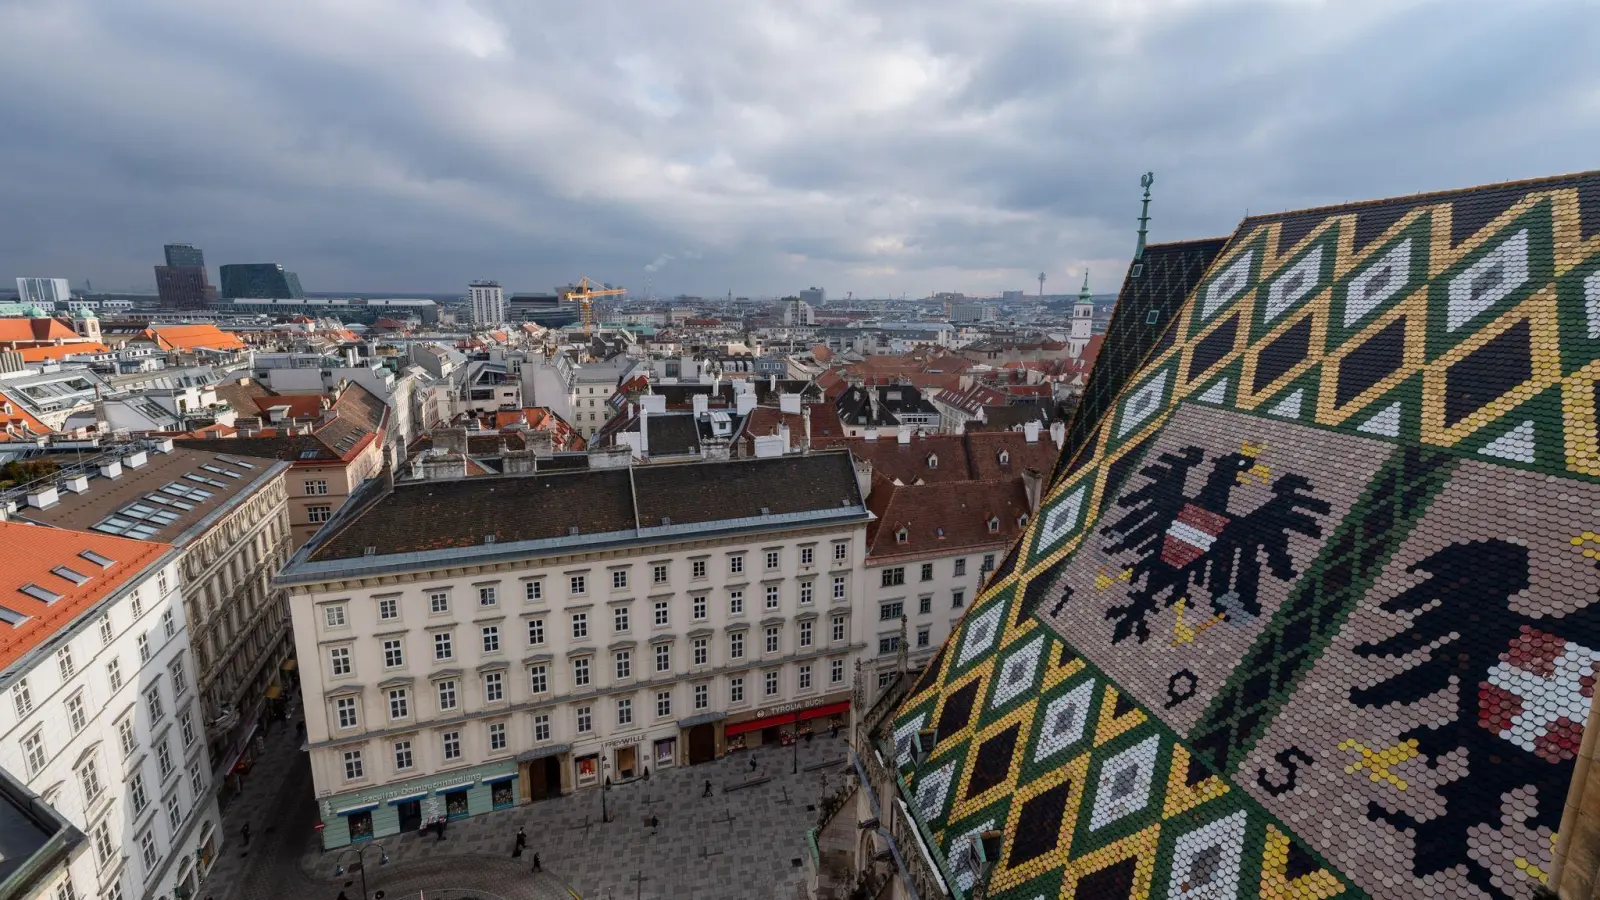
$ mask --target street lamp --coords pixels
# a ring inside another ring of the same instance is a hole
[[[602,823],[609,822],[610,818],[607,806],[606,799],[611,786],[611,781],[609,777],[606,773],[610,766],[608,758],[602,753],[600,760],[600,770],[603,781],[602,784]]]
[[[342,851],[336,861],[334,877],[340,877],[344,875],[346,870],[342,863],[343,859],[350,854],[356,854],[361,876],[361,888],[362,900],[367,900],[368,894],[365,876],[366,866],[364,860],[364,854],[369,849],[375,848],[380,851],[379,866],[388,865],[389,859],[385,849],[379,842],[369,842],[356,847],[349,847]]]
[[[799,728],[800,720],[800,710],[797,709],[794,714],[793,725],[791,734],[792,738],[793,756],[791,775],[798,774],[798,750],[800,739]]]

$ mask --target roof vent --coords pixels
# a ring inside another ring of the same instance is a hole
[[[484,536],[484,544],[492,544],[496,542],[497,538],[496,534],[491,533]]]
[[[578,536],[580,531],[579,527],[575,525],[568,527],[568,536]]]
[[[59,491],[54,487],[49,487],[30,492],[26,496],[27,504],[37,509],[45,509],[57,504],[59,497]]]
[[[154,449],[158,452],[165,454],[173,452],[174,444],[173,439],[167,438],[156,440],[154,444]]]
[[[148,461],[148,457],[146,451],[138,451],[124,457],[123,464],[129,468],[136,469],[143,467]]]
[[[663,527],[672,526],[672,520],[670,516],[661,516],[661,526]]]
[[[100,476],[109,479],[117,479],[122,473],[122,465],[120,461],[114,460],[101,464],[98,468]]]
[[[377,546],[366,546],[363,551],[363,556],[368,557],[376,555]]]
[[[88,489],[88,476],[76,475],[68,478],[63,481],[61,486],[74,493],[85,493]]]
[[[760,508],[760,514],[763,516],[768,516],[772,514],[769,507],[764,506]]]

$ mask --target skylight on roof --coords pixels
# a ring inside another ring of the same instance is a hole
[[[86,549],[78,553],[78,556],[103,568],[109,568],[116,563],[115,561],[107,557],[92,550]]]
[[[30,582],[24,585],[20,588],[20,592],[47,604],[53,603],[61,599],[62,595],[39,586]]]
[[[236,479],[241,477],[240,473],[235,472],[215,466],[209,464],[201,465],[202,470],[223,475],[227,477]]]
[[[85,583],[89,580],[89,576],[84,575],[64,565],[53,567],[52,573],[77,585],[81,585]]]
[[[315,458],[319,455],[320,451],[313,449],[305,450],[300,453],[300,459],[311,459]]]
[[[252,464],[232,457],[219,455],[215,458],[220,462],[241,467],[245,469],[252,469],[256,467]]]
[[[189,473],[184,476],[186,479],[216,487],[226,487],[225,483],[194,473]]]

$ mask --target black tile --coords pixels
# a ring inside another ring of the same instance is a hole
[[[1269,345],[1261,350],[1258,357],[1252,392],[1256,392],[1277,380],[1305,358],[1309,351],[1312,326],[1312,320],[1308,315],[1283,332]]]
[[[1193,382],[1206,373],[1226,356],[1233,348],[1237,336],[1239,317],[1235,315],[1217,327],[1194,347],[1191,356],[1186,381]]]
[[[1060,828],[1073,783],[1069,780],[1032,797],[1024,803],[1018,822],[1008,861],[1009,866],[1015,867],[1054,850],[1060,835]]]
[[[997,785],[1002,784],[1008,779],[1012,757],[1015,750],[1019,729],[1017,725],[1013,725],[984,741],[978,748],[973,770],[965,797],[970,799]]]
[[[973,706],[976,698],[978,682],[973,680],[947,697],[937,725],[937,735],[941,740],[966,726],[971,720]]]
[[[1400,318],[1374,335],[1340,361],[1335,396],[1335,406],[1342,406],[1401,367],[1404,361],[1405,337],[1405,318]]]
[[[1087,875],[1078,881],[1074,895],[1075,900],[1127,900],[1131,895],[1136,871],[1137,857],[1131,857],[1115,864]]]
[[[1531,325],[1523,319],[1448,369],[1446,376],[1445,405],[1445,425],[1452,426],[1532,377],[1531,343]]]

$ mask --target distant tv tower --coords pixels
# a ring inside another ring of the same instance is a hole
[[[1039,284],[1039,296],[1042,301],[1043,288],[1046,278],[1046,274],[1042,271],[1037,277]]]

